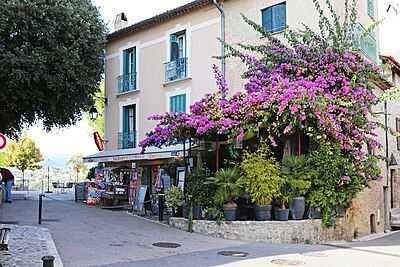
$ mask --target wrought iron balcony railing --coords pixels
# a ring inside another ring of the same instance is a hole
[[[122,93],[129,92],[137,90],[137,73],[135,72],[133,73],[125,74],[118,77],[118,93]]]
[[[165,64],[165,71],[166,83],[177,80],[182,79],[187,77],[187,64],[188,60],[185,56],[185,58],[181,58],[174,61],[169,62]]]
[[[375,38],[372,33],[367,33],[365,28],[359,23],[358,23],[355,28],[354,37],[354,44],[357,50],[358,50],[367,57],[367,58],[376,63],[378,59],[377,58],[377,43]]]
[[[132,132],[119,132],[118,135],[118,149],[125,149],[136,148],[136,131]]]

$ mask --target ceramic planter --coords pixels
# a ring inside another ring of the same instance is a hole
[[[303,197],[296,197],[292,199],[289,205],[290,211],[291,216],[293,220],[302,220],[305,210],[305,198]]]
[[[225,204],[221,206],[226,220],[229,221],[234,221],[236,220],[236,216],[237,210],[238,208],[236,204]]]
[[[277,212],[277,219],[280,221],[288,221],[289,215],[289,209],[278,209]]]
[[[194,205],[193,208],[193,219],[198,220],[200,220],[202,217],[202,209],[201,205]],[[190,210],[190,206],[188,205],[183,205],[182,208],[182,216],[187,219],[189,215]]]
[[[321,209],[312,207],[309,207],[308,218],[311,219],[321,219],[322,217],[321,213]]]
[[[263,221],[270,220],[271,216],[271,209],[272,209],[271,205],[255,205],[255,212],[256,220],[259,221]]]

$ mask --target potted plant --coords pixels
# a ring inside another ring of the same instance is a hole
[[[227,221],[232,221],[236,220],[237,205],[235,202],[239,196],[241,192],[241,188],[238,182],[240,175],[239,169],[234,168],[230,168],[228,169],[221,169],[215,173],[213,177],[207,178],[206,184],[212,185],[216,187],[216,191],[214,197],[214,202],[218,205],[222,205],[222,209],[225,217]]]
[[[286,179],[284,183],[281,187],[279,197],[280,203],[280,207],[277,209],[276,216],[279,221],[287,221],[289,217],[289,209],[286,208],[286,202],[287,204],[290,200],[290,198],[289,191],[290,191],[288,183]]]
[[[187,205],[193,205],[193,218],[197,220],[202,218],[202,208],[208,207],[213,204],[212,199],[213,195],[210,195],[213,193],[213,189],[211,185],[205,184],[206,178],[212,176],[208,168],[202,165],[199,165],[192,170],[187,176],[185,192],[185,197]]]
[[[174,217],[176,214],[176,209],[184,204],[184,196],[182,191],[179,187],[175,186],[171,186],[166,192],[166,205],[171,208],[172,208]]]
[[[250,197],[255,204],[255,210],[256,220],[270,220],[271,214],[271,205],[273,198],[279,195],[281,187],[284,181],[281,174],[281,168],[279,164],[272,155],[266,142],[262,141],[258,149],[254,152],[244,151],[242,161],[240,166],[243,171],[244,175],[241,177],[240,182],[244,187],[245,191]]]
[[[303,218],[305,210],[305,195],[311,186],[311,182],[310,180],[313,174],[311,168],[308,166],[307,159],[303,154],[298,156],[288,156],[283,159],[284,172],[287,178],[289,196],[292,198],[289,204],[290,213],[293,220],[300,220]]]

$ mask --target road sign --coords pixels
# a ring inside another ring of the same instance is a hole
[[[0,133],[0,152],[4,150],[5,150],[5,149],[7,145],[7,140],[4,134]]]

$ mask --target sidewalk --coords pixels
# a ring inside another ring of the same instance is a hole
[[[55,257],[54,266],[58,267],[62,267],[63,265],[52,238],[50,232],[46,229],[38,227],[0,224],[0,228],[6,227],[11,228],[9,235],[9,240],[8,251],[0,251],[0,266],[14,266],[25,267],[42,266],[42,262],[41,258],[44,256],[51,255]]]

